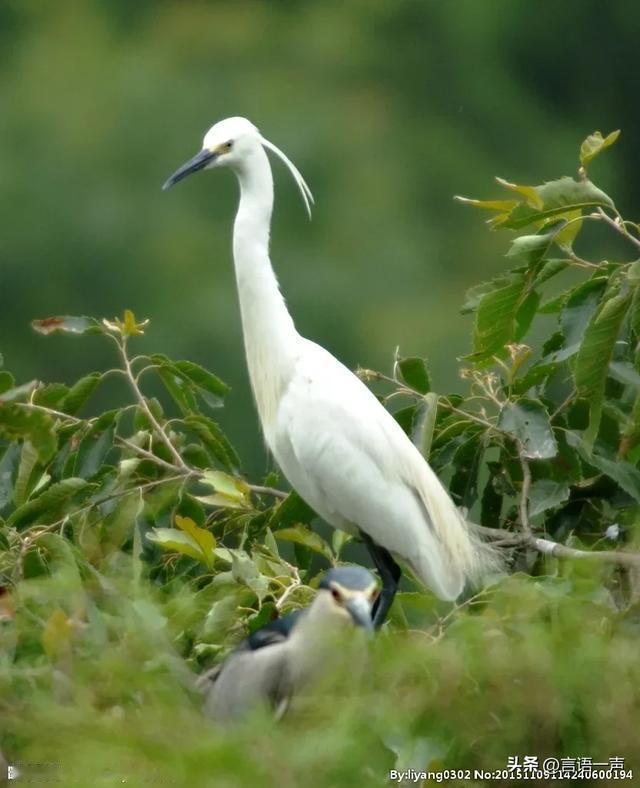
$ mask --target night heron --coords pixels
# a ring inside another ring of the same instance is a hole
[[[351,566],[331,569],[325,576],[311,605],[301,613],[286,617],[254,633],[217,669],[207,675],[200,685],[206,692],[205,712],[214,719],[221,722],[239,719],[259,707],[271,706],[277,719],[286,711],[291,700],[340,663],[343,636],[355,628],[367,631],[372,629],[372,606],[377,595],[377,585],[372,573],[361,567]]]
[[[269,235],[274,193],[271,168],[265,150],[270,150],[282,159],[295,179],[310,214],[311,192],[296,167],[275,145],[263,138],[256,127],[245,118],[229,118],[214,125],[204,137],[203,149],[165,181],[165,189],[198,170],[230,166],[240,184],[240,202],[234,225],[233,249],[248,369],[266,442],[290,484],[313,509],[330,524],[364,540],[382,579],[382,590],[373,612],[376,627],[383,622],[396,592],[401,571],[394,557],[406,562],[420,580],[442,599],[454,600],[468,583],[492,563],[492,551],[474,538],[452,500],[423,457],[392,416],[360,380],[323,348],[299,335],[283,300],[269,257]]]

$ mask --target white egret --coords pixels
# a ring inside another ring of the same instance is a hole
[[[407,563],[420,580],[442,599],[452,600],[492,562],[492,552],[470,533],[467,524],[429,465],[392,416],[356,376],[321,346],[299,335],[282,296],[269,258],[269,237],[274,195],[272,173],[265,149],[271,150],[286,164],[298,186],[309,214],[313,198],[307,185],[295,165],[248,120],[238,117],[221,120],[206,133],[201,151],[166,180],[165,189],[197,170],[229,167],[236,173],[240,188],[240,200],[233,231],[233,252],[249,375],[266,442],[289,483],[314,510],[332,526],[363,538],[382,579],[382,590],[374,609],[374,625],[381,626],[395,595],[401,573],[394,557]]]

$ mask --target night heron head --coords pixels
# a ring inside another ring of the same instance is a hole
[[[319,588],[319,593],[326,594],[328,604],[336,616],[340,616],[354,624],[363,627],[368,630],[373,628],[372,619],[372,607],[378,595],[378,589],[375,577],[365,568],[358,566],[337,567],[328,571],[321,582]]]

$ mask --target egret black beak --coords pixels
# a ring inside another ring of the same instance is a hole
[[[205,148],[183,165],[175,172],[170,176],[163,186],[163,190],[167,190],[181,180],[189,175],[202,169],[217,158],[217,153],[211,151]]]
[[[351,616],[355,625],[360,626],[369,631],[373,630],[373,626],[371,606],[368,600],[363,596],[353,596],[345,602],[345,607]]]

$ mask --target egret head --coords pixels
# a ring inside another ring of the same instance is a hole
[[[286,155],[272,143],[264,138],[254,124],[242,117],[232,117],[218,122],[209,129],[204,137],[202,150],[170,176],[163,186],[165,191],[187,176],[200,170],[222,167],[229,167],[240,173],[249,166],[256,153],[264,148],[273,152],[285,163],[292,175],[302,195],[307,211],[310,216],[313,197],[310,190],[299,171]]]
[[[330,596],[333,612],[354,625],[363,627],[368,630],[373,629],[372,618],[372,607],[378,594],[377,584],[375,578],[368,570],[358,566],[332,568],[324,577],[319,586],[319,592]]]

